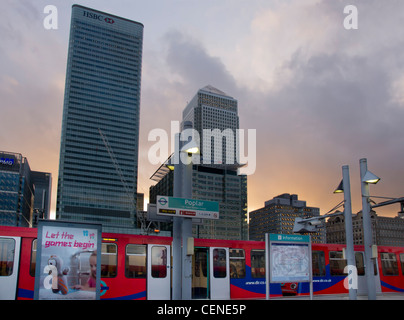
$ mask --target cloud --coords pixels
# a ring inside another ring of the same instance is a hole
[[[67,42],[60,31],[48,31],[43,28],[43,7],[39,2],[34,5],[29,1],[6,1],[0,13],[0,33],[2,37],[0,44],[0,67],[1,71],[0,80],[0,91],[2,115],[0,119],[1,130],[0,135],[1,150],[20,153],[27,158],[32,170],[38,171],[51,172],[53,176],[52,195],[52,209],[54,209],[56,194],[60,141],[67,48]]]
[[[171,30],[162,36],[162,46],[156,51],[149,52],[149,56],[145,55],[142,84],[142,96],[140,145],[141,149],[139,163],[142,168],[139,172],[139,178],[143,186],[142,192],[149,193],[144,188],[152,183],[149,179],[157,167],[150,164],[147,157],[147,152],[155,142],[147,141],[148,132],[156,128],[162,128],[171,136],[171,121],[182,121],[182,111],[200,88],[210,84],[217,87],[226,92],[237,92],[234,78],[228,71],[220,58],[209,55],[201,43],[186,33],[175,30]]]
[[[316,1],[292,2],[278,4],[257,13],[250,25],[250,32],[239,41],[234,52],[225,57],[211,55],[207,45],[182,32],[172,31],[165,35],[165,62],[171,85],[170,90],[179,90],[183,99],[190,100],[199,88],[209,83],[228,93],[238,100],[241,127],[257,129],[257,172],[249,178],[249,210],[262,206],[264,201],[283,192],[296,193],[309,204],[327,210],[335,205],[336,200],[331,193],[341,178],[341,165],[350,164],[353,177],[359,169],[359,158],[367,157],[371,166],[377,170],[387,166],[394,172],[402,172],[400,161],[404,156],[404,141],[399,119],[403,119],[402,96],[400,92],[402,81],[402,42],[389,35],[386,41],[382,36],[381,24],[388,16],[396,22],[388,21],[387,25],[392,26],[400,20],[402,13],[395,13],[399,3],[371,6],[363,2],[358,2],[360,18],[359,30],[356,34],[343,29],[343,2]],[[402,189],[402,182],[391,179],[385,190],[389,192]],[[355,198],[354,209],[360,210],[360,198],[357,179],[353,183]],[[185,102],[175,112],[182,112]],[[377,21],[379,26],[372,25],[371,20]]]
[[[371,189],[379,195],[402,196],[403,184],[404,133],[402,127],[404,96],[404,29],[400,27],[404,17],[404,3],[399,0],[353,0],[349,3],[357,6],[359,14],[359,29],[350,31],[343,29],[345,1],[311,0],[249,2],[247,12],[235,8],[232,1],[200,6],[201,14],[194,14],[195,23],[188,17],[182,17],[187,11],[172,10],[176,17],[159,22],[149,6],[142,14],[146,17],[143,55],[139,166],[139,191],[148,195],[149,177],[158,168],[148,163],[147,152],[151,144],[146,138],[151,129],[161,128],[170,133],[170,120],[181,120],[183,109],[201,87],[210,84],[234,97],[239,103],[240,127],[257,130],[257,172],[248,177],[249,211],[262,206],[264,201],[284,192],[295,193],[309,205],[318,206],[325,212],[338,202],[332,192],[341,179],[341,165],[350,164],[354,211],[361,208],[358,180],[360,157],[367,157],[371,171],[382,177],[382,181]],[[27,156],[33,170],[53,171],[55,187],[59,152],[60,132],[71,3],[59,5],[59,31],[47,31],[42,26],[44,1],[34,5],[29,2],[8,0],[0,14],[1,54],[0,97],[7,116],[0,119],[3,130],[0,134],[2,149],[19,152]],[[124,16],[128,6],[118,6],[110,12]],[[207,27],[201,22],[212,16]],[[96,3],[100,10],[109,6]],[[227,5],[233,5],[230,12]]]
[[[189,88],[194,90],[194,95],[201,88],[208,84],[219,85],[223,90],[234,89],[235,85],[235,81],[233,77],[228,71],[220,58],[209,55],[204,47],[199,42],[188,35],[177,31],[172,31],[166,34],[165,39],[167,46],[167,55],[166,60],[171,72],[180,76],[181,82]]]

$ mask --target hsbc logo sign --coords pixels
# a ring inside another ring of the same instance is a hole
[[[109,24],[114,24],[115,21],[112,18],[103,16],[103,15],[87,11],[84,11],[83,13],[83,17],[84,16],[91,19],[102,21],[104,21]]]

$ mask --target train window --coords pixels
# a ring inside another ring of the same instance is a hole
[[[380,253],[382,270],[383,275],[390,276],[397,276],[398,274],[398,265],[395,253],[382,253],[384,252]]]
[[[377,273],[377,269],[378,271],[377,266],[377,259],[371,259],[373,260],[374,268],[374,274],[376,277]]]
[[[11,276],[13,272],[14,262],[14,260],[15,240],[10,238],[0,238],[0,277],[5,276]]]
[[[105,278],[109,278],[116,277],[117,273],[117,245],[114,243],[102,243],[101,258],[101,277]]]
[[[37,239],[34,239],[32,242],[31,254],[30,269],[30,275],[34,277],[35,277],[36,260],[37,246]]]
[[[326,275],[325,266],[325,255],[323,251],[312,251],[312,260],[313,276],[322,277]]]
[[[227,273],[226,272],[226,250],[224,249],[214,249],[213,252],[213,265],[214,277],[217,278],[225,278]]]
[[[355,259],[357,271],[357,275],[362,276],[366,275],[365,274],[364,260],[364,256],[362,252],[355,252]]]
[[[360,276],[364,276],[366,272],[364,258],[364,253],[362,252],[355,252],[355,259],[357,271],[357,274]],[[375,259],[371,259],[373,260],[374,268],[374,274],[376,277],[377,273],[377,262]]]
[[[344,273],[344,268],[346,267],[347,263],[346,259],[343,259],[343,255],[342,251],[330,251],[329,256],[330,272],[332,276],[340,276],[347,275],[347,273]]]
[[[165,278],[167,275],[167,248],[163,246],[153,246],[151,249],[151,255],[152,255],[151,259],[152,271],[151,269],[152,277],[155,278]]]
[[[404,253],[400,253],[399,256],[400,263],[402,272],[403,276],[404,274]]]
[[[251,250],[251,276],[254,278],[265,278],[265,254],[264,250]]]
[[[404,276],[404,253],[400,253],[400,258],[402,273]]]
[[[195,277],[201,277],[206,278],[207,276],[207,265],[208,267],[207,258],[207,252],[205,251],[199,251],[203,249],[196,249],[195,252],[194,267]]]
[[[128,244],[126,248],[125,267],[125,276],[128,278],[146,278],[146,246],[142,245]]]
[[[242,249],[230,249],[230,277],[233,278],[245,278],[246,273],[245,262],[245,251]]]

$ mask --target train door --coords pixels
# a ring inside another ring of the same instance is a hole
[[[0,300],[16,300],[16,294],[17,286],[19,263],[21,238],[15,237],[0,237]]]
[[[165,245],[149,244],[147,250],[147,299],[152,300],[170,300],[171,296],[171,283],[170,260],[171,255],[170,250],[170,245]]]
[[[195,248],[192,263],[193,274],[192,275],[192,299],[209,299],[209,258],[209,248]]]
[[[367,295],[367,278],[365,272],[366,272],[364,256],[364,252],[355,252],[355,256],[356,264],[358,275],[358,281],[357,294],[360,295]],[[380,277],[378,268],[378,264],[376,263],[376,259],[373,259],[374,263],[374,268],[375,272],[374,276],[375,278],[375,282],[376,294],[381,293],[381,288]]]
[[[217,299],[230,299],[230,273],[229,252],[229,248],[210,247],[209,252],[210,290],[210,297],[212,300]]]

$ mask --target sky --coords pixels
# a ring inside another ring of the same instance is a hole
[[[147,140],[150,130],[161,128],[170,133],[171,121],[181,121],[183,109],[201,87],[212,85],[238,100],[240,129],[256,129],[256,171],[248,176],[248,211],[263,207],[265,201],[283,193],[296,194],[310,206],[319,207],[322,215],[344,199],[342,195],[332,194],[342,178],[342,165],[349,165],[353,213],[362,209],[359,170],[359,159],[367,157],[369,170],[381,178],[379,183],[370,187],[371,196],[403,197],[404,191],[404,1],[398,0],[160,0],[76,0],[2,0],[0,15],[0,150],[20,153],[27,158],[32,170],[53,173],[52,211],[55,211],[62,116],[71,6],[78,4],[140,22],[144,25],[141,95],[138,189],[148,200],[149,186],[156,183],[149,179],[158,167],[150,163],[147,154],[155,142]],[[43,11],[48,4],[57,7],[57,29],[46,29],[43,23],[48,14]],[[400,209],[398,204],[377,209],[379,215],[395,216]],[[357,11],[343,12],[347,5],[353,5]]]

